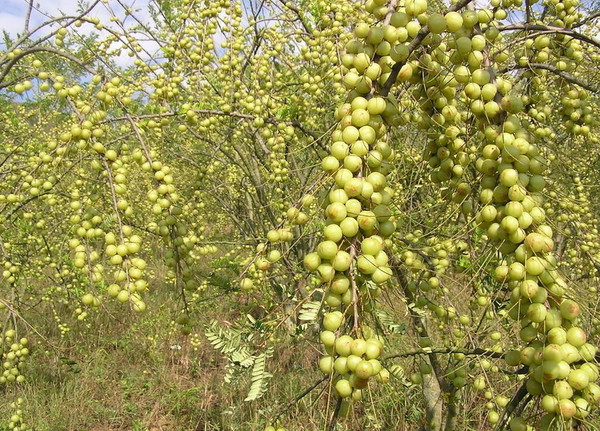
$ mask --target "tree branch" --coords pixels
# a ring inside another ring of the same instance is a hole
[[[572,25],[572,28],[576,28],[580,27],[597,18],[600,17],[600,11],[599,11],[587,17],[581,21]]]
[[[582,81],[573,75],[567,72],[559,70],[556,66],[551,65],[542,63],[529,63],[523,66],[516,64],[511,66],[500,70],[499,69],[498,73],[505,73],[511,70],[520,69],[542,69],[547,70],[552,73],[562,78],[571,83],[575,84],[596,94],[600,93],[600,89],[594,87],[589,84]]]
[[[395,358],[400,358],[420,355],[441,354],[453,354],[457,353],[466,355],[467,356],[484,356],[493,358],[500,359],[504,358],[504,354],[480,348],[476,348],[471,350],[467,349],[455,349],[450,348],[446,349],[426,349],[399,353],[388,356],[383,360],[386,361]]]
[[[33,0],[30,0],[28,6],[28,8],[26,14],[24,26],[24,31],[25,33],[28,32],[31,14],[33,7]]]
[[[499,26],[496,28],[500,31],[525,30],[523,31],[548,31],[553,32],[559,34],[563,34],[568,35],[574,38],[588,43],[600,48],[600,41],[567,28],[559,27],[549,26],[538,24],[510,24],[512,25]]]
[[[406,60],[397,62],[395,63],[389,76],[379,93],[381,97],[386,97],[394,84],[401,69],[406,63],[408,59],[413,52],[422,42],[429,33],[429,29],[428,26],[423,26],[414,39],[410,43],[408,46],[409,55]],[[474,0],[460,0],[459,2],[451,6],[446,12],[457,11],[470,3]]]
[[[4,80],[16,63],[22,58],[28,55],[32,54],[36,52],[45,52],[57,55],[67,59],[75,63],[89,73],[94,75],[94,71],[91,69],[84,63],[76,57],[71,54],[57,50],[53,48],[47,47],[32,47],[27,49],[26,49],[18,55],[14,56],[14,57],[6,66],[0,75],[0,89],[8,87],[11,83],[3,83]]]

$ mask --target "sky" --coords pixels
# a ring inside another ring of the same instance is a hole
[[[45,21],[50,17],[57,17],[63,15],[78,15],[78,0],[34,0],[34,7],[31,15],[29,28],[31,29]],[[19,33],[23,33],[26,13],[30,0],[0,0],[0,31],[4,30],[14,37]],[[104,4],[100,2],[88,16],[99,18],[106,27],[115,25],[109,21],[113,11],[119,18],[124,16],[123,9],[116,0],[109,0]],[[151,19],[148,10],[148,4],[150,0],[122,0],[121,2],[136,11],[134,15],[143,22],[147,22]],[[126,66],[132,64],[134,59],[123,53],[120,58],[114,60],[119,66]],[[152,53],[156,51],[157,45],[151,42],[139,42],[142,46]],[[89,23],[76,30],[82,32],[89,31],[93,28]],[[45,29],[35,34],[36,38],[48,33],[49,29]],[[134,21],[130,17],[126,24],[134,25]],[[3,39],[0,45],[0,49],[4,48]],[[54,26],[54,30],[58,27]]]

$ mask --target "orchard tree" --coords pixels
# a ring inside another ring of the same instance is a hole
[[[91,314],[141,313],[153,308],[153,292],[165,288],[174,292],[173,315],[183,341],[199,330],[228,360],[228,377],[250,378],[246,401],[254,402],[277,384],[269,371],[283,341],[294,337],[297,349],[320,349],[313,371],[324,375],[292,401],[268,410],[267,420],[282,425],[289,407],[321,387],[324,425],[332,430],[345,416],[350,427],[362,430],[383,401],[395,403],[399,387],[418,388],[426,415],[423,426],[430,430],[479,429],[596,429],[600,396],[597,339],[600,328],[597,293],[600,250],[596,188],[600,183],[598,133],[600,45],[595,5],[572,0],[429,3],[425,0],[301,1],[171,0],[137,11],[120,1],[96,1],[83,5],[79,13],[35,22],[37,7],[30,1],[21,33],[6,36],[0,56],[1,138],[0,157],[0,258],[2,266],[3,368],[0,384],[17,386],[27,380],[25,365],[30,350],[55,342],[48,338],[56,325],[64,338],[77,321],[86,322]],[[236,324],[203,320],[203,301],[210,296],[239,298]],[[17,399],[10,429],[28,429]],[[49,313],[48,325],[35,327],[29,323],[31,313]],[[476,423],[465,416],[476,405]]]

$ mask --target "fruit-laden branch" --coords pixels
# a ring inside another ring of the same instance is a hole
[[[0,302],[9,312],[9,317],[11,315],[16,324],[16,319],[20,320],[31,330],[38,336],[49,346],[54,350],[58,352],[64,349],[52,343],[43,335],[26,319],[22,315],[12,304],[9,300],[0,297]]]
[[[600,17],[600,11],[592,14],[581,21],[572,25],[572,28],[577,28],[587,24],[589,22],[599,17]]]
[[[432,261],[430,256],[418,248],[417,244],[405,238],[399,238],[399,240],[409,246],[410,250],[413,251],[422,257],[428,267],[431,271],[435,271],[435,267]]]
[[[552,73],[564,79],[569,82],[577,85],[587,90],[596,94],[600,94],[600,89],[596,88],[589,84],[584,82],[573,75],[567,72],[560,70],[556,66],[548,64],[542,63],[530,63],[523,65],[515,64],[509,67],[507,67],[498,71],[499,74],[502,74],[512,70],[521,69],[542,69],[547,70]]]
[[[22,202],[14,208],[6,215],[5,220],[8,223],[14,215],[15,216],[18,212],[20,210],[30,203],[48,194],[58,194],[50,190],[41,193],[37,195],[32,196]],[[76,168],[77,165],[73,164],[69,169],[65,171],[59,179],[54,183],[54,187],[60,183],[63,179],[67,178],[67,175]],[[8,208],[8,203],[2,208],[0,210],[0,214]]]
[[[22,58],[37,52],[47,52],[62,57],[75,63],[89,73],[94,75],[94,71],[79,59],[71,54],[48,47],[31,47],[33,48],[28,48],[19,54],[14,56],[6,65],[0,76],[0,89],[10,86],[11,82],[4,82],[4,80],[16,63]]]
[[[550,26],[538,24],[510,24],[512,25],[499,26],[496,28],[500,31],[524,30],[525,31],[546,31],[561,34],[567,35],[571,37],[588,43],[600,48],[600,41],[567,28]]]
[[[254,27],[255,31],[255,35],[252,47],[249,51],[249,54],[247,55],[243,65],[241,69],[240,76],[243,77],[247,68],[249,65],[251,60],[258,52],[261,46],[262,41],[264,40],[263,33],[264,30],[260,32],[256,29],[256,23]]]
[[[381,97],[386,97],[394,84],[401,69],[407,61],[410,56],[414,51],[423,41],[430,32],[428,26],[424,26],[419,31],[414,39],[410,43],[408,46],[408,50],[409,54],[406,60],[397,62],[394,65],[390,74],[379,93]],[[446,13],[449,12],[456,11],[464,7],[474,0],[460,0],[459,2],[449,7]]]
[[[76,16],[64,16],[51,19],[40,24],[32,30],[24,34],[10,47],[6,51],[0,58],[0,65],[6,63],[9,53],[13,52],[21,44],[26,40],[30,40],[32,35],[44,27],[48,26],[63,20],[69,20],[62,26],[66,28],[89,13],[101,0],[96,0],[84,11]],[[57,34],[60,29],[58,27],[56,30],[33,42],[33,46],[38,45],[48,39]]]
[[[289,121],[278,121],[273,117],[269,117],[264,119],[265,123],[274,125],[283,124],[290,125],[313,139],[313,143],[317,144],[322,150],[326,150],[325,146],[321,141],[325,134],[320,135],[308,129],[297,120]],[[197,109],[192,111],[199,115],[205,115],[226,116],[250,120],[256,119],[257,117],[253,115],[236,112],[227,112],[219,110],[209,109]],[[168,112],[169,113],[135,115],[135,119],[138,120],[148,118],[158,118],[180,116],[186,115],[186,112]],[[127,120],[127,116],[120,116],[107,119],[100,122],[99,124],[103,124]]]
[[[295,14],[302,25],[307,34],[311,34],[312,32],[309,26],[298,7],[294,5],[291,1],[279,0],[280,3]]]

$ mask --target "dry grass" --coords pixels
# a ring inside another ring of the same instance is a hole
[[[282,338],[268,364],[268,370],[275,375],[264,398],[252,403],[244,402],[249,383],[247,378],[232,384],[224,383],[225,361],[202,335],[195,346],[177,332],[172,324],[175,296],[157,288],[148,314],[133,315],[116,308],[90,316],[87,322],[77,324],[62,340],[56,352],[37,339],[26,373],[28,380],[17,393],[10,389],[5,392],[6,403],[0,404],[0,431],[5,431],[1,424],[10,417],[9,402],[21,395],[25,400],[23,407],[25,420],[37,431],[261,431],[275,418],[290,431],[325,431],[334,408],[333,391],[326,381],[297,402],[291,401],[321,377],[316,366],[320,355],[315,334],[309,333]],[[337,422],[336,431],[381,430],[417,431],[426,428],[421,387],[408,385],[405,380],[393,378],[390,385],[377,384],[347,419]],[[458,430],[488,430],[484,394],[467,386],[461,393]],[[202,320],[234,321],[242,312],[238,297],[225,297],[203,304]],[[389,334],[386,354],[414,350],[416,345],[405,306],[387,309],[397,321],[407,323],[406,334]],[[393,361],[402,365],[408,375],[419,366],[415,356]],[[41,320],[32,324],[46,328],[50,339],[60,340],[56,328],[43,326]],[[470,301],[464,290],[455,300],[465,305]],[[435,341],[440,343],[447,328],[436,329]],[[469,375],[479,372],[475,362],[469,365]],[[397,298],[389,298],[391,304],[399,303]],[[172,345],[181,345],[181,350],[171,349]],[[498,384],[501,374],[492,377]],[[197,334],[202,334],[202,327],[196,327]],[[40,313],[39,319],[48,318]]]

